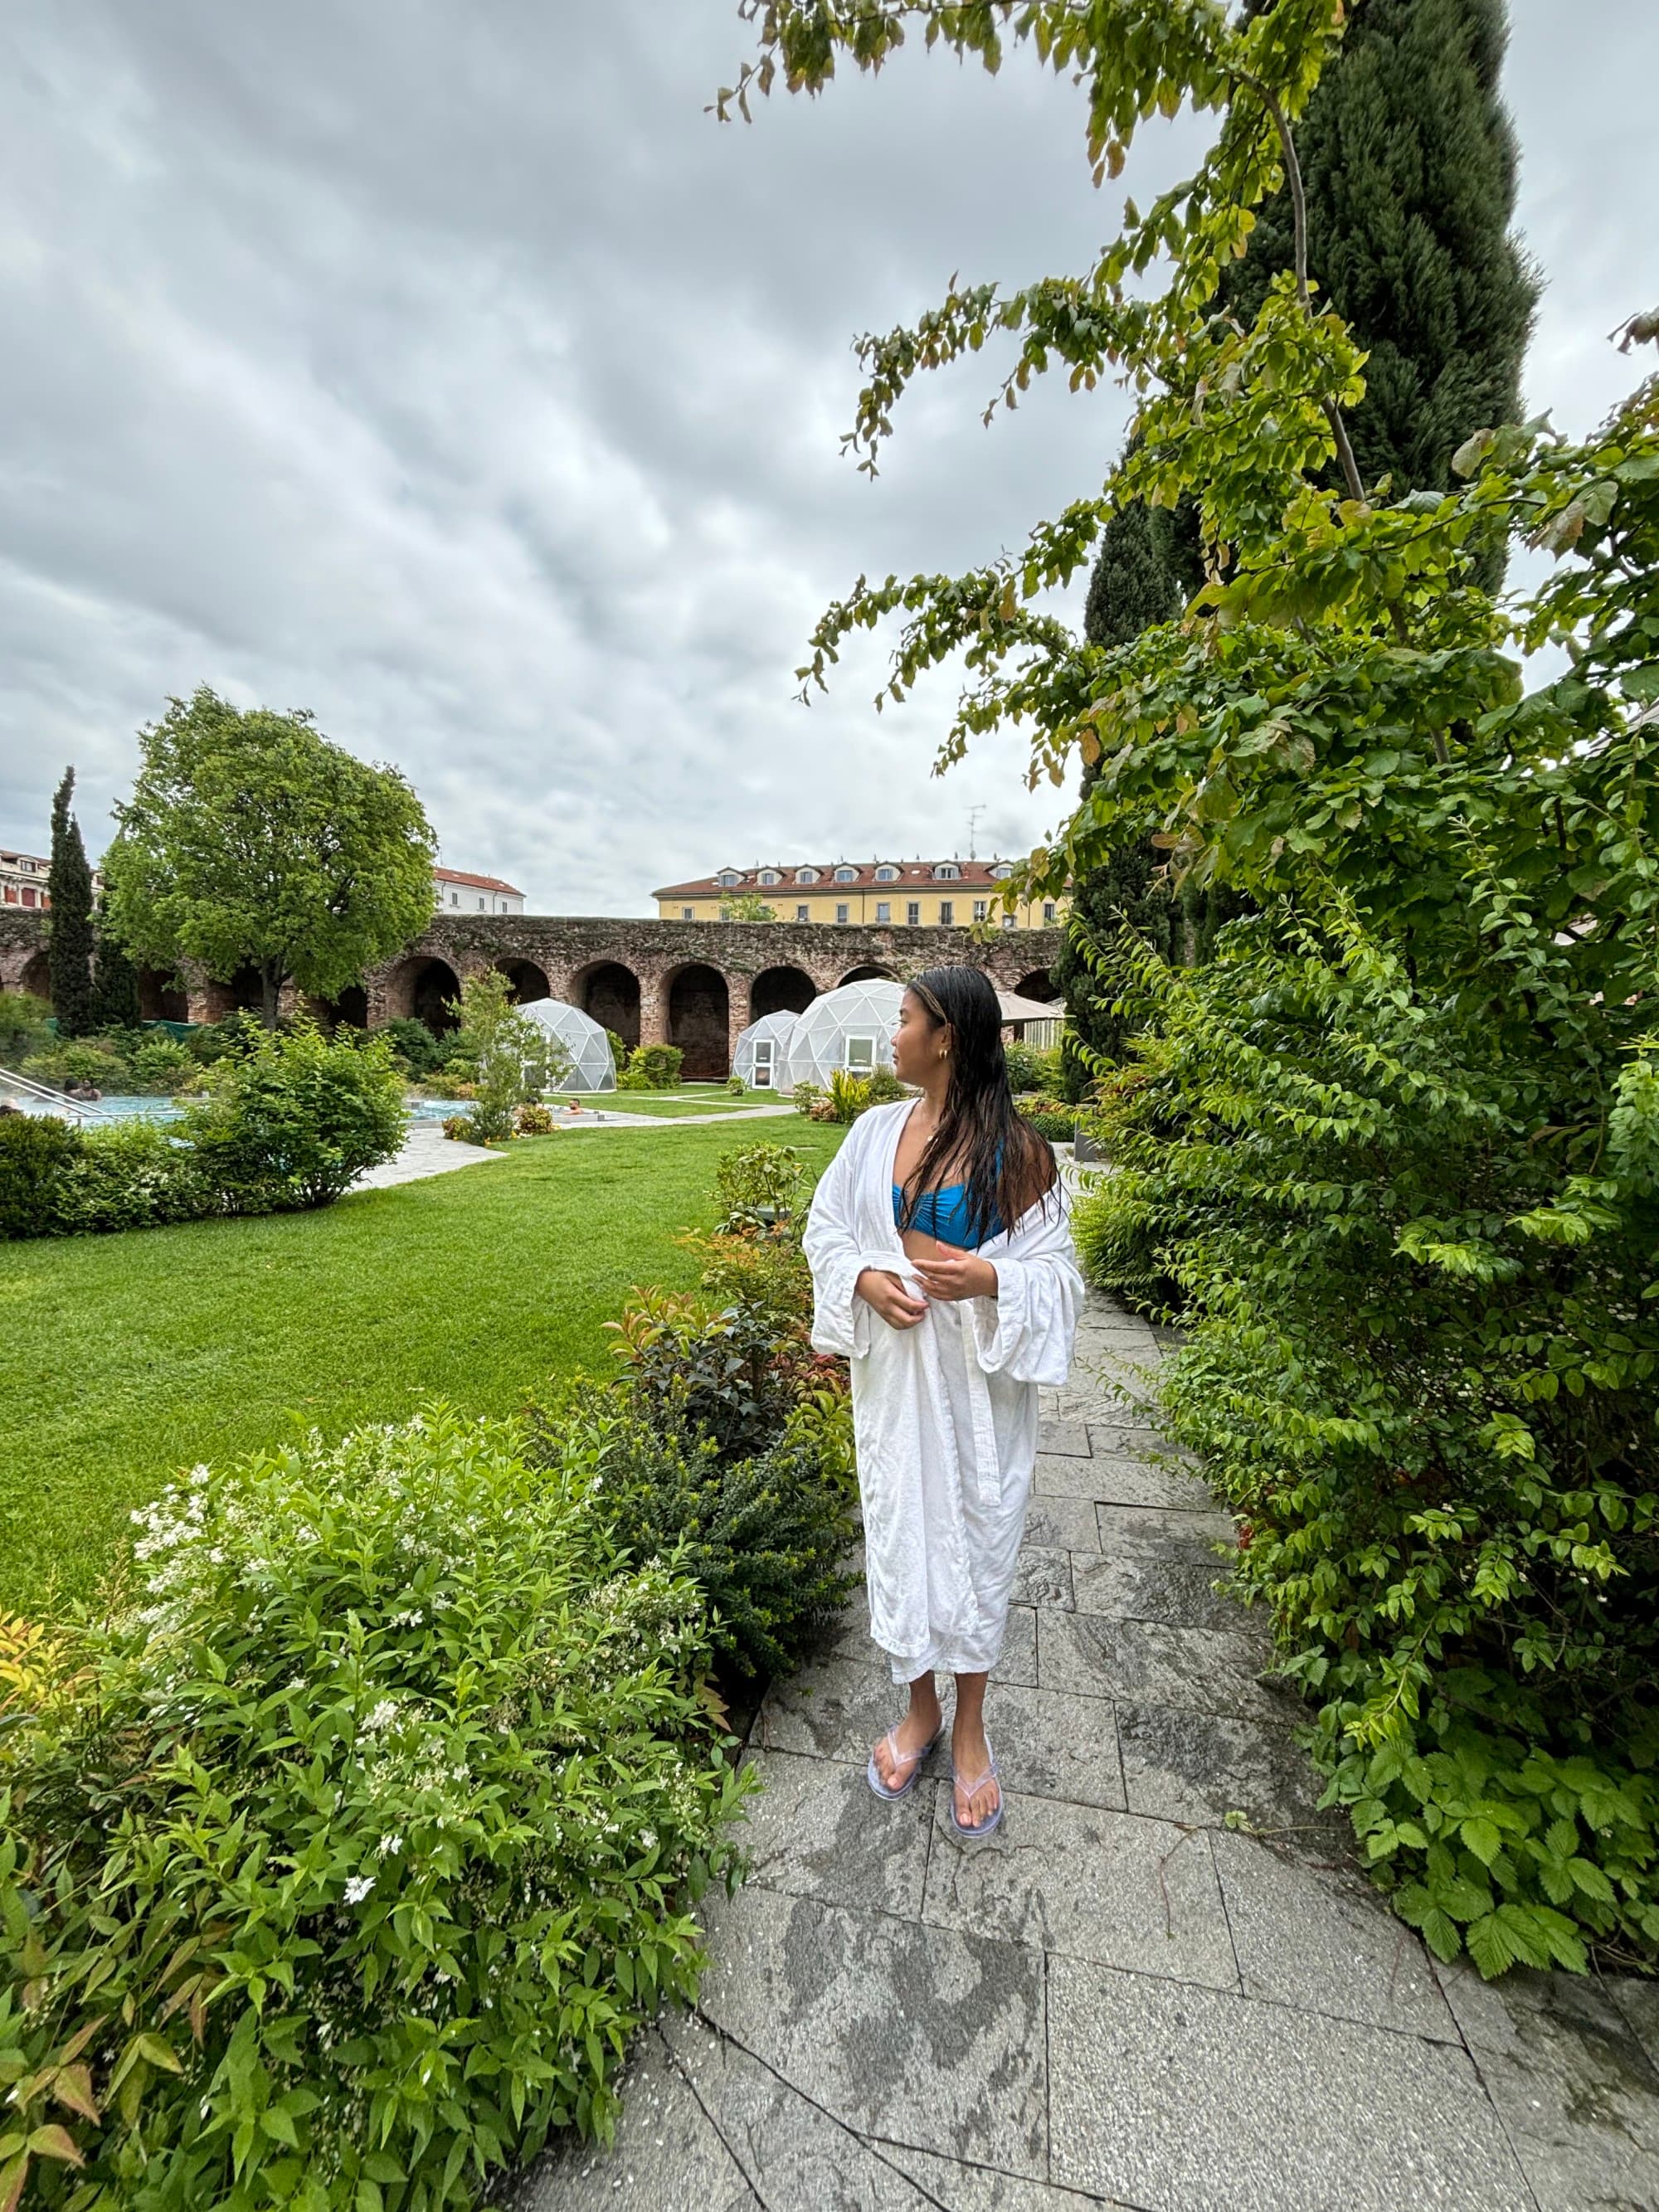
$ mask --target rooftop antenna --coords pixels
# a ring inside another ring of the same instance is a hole
[[[972,805],[969,810],[969,857],[971,860],[976,858],[976,830],[978,816],[985,811],[984,804]]]

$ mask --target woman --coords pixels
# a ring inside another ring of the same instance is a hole
[[[814,1192],[803,1238],[814,1285],[813,1346],[849,1357],[872,1638],[889,1655],[894,1683],[910,1686],[909,1711],[873,1749],[867,1771],[871,1789],[888,1802],[907,1796],[943,1729],[934,1670],[956,1674],[951,1826],[963,1840],[991,1833],[1001,1820],[1001,1790],[982,1715],[987,1678],[1000,1655],[1036,1452],[1038,1386],[1066,1379],[1083,1285],[1068,1227],[1069,1210],[1050,1146],[1016,1114],[1007,1081],[999,1001],[988,977],[973,967],[929,969],[906,988],[893,1046],[895,1072],[921,1097],[867,1110],[855,1122]]]

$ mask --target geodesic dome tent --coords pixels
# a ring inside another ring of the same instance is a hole
[[[847,983],[818,997],[795,1019],[779,1088],[790,1088],[805,1080],[827,1088],[833,1071],[839,1067],[866,1074],[877,1066],[892,1066],[891,1036],[898,1023],[903,986],[890,979],[873,978]]]
[[[589,1092],[616,1090],[616,1069],[608,1036],[605,1028],[579,1008],[551,997],[520,1004],[517,1011],[550,1034],[569,1055],[571,1068],[568,1078],[554,1087],[562,1090]]]
[[[785,1087],[784,1079],[787,1063],[789,1041],[800,1017],[789,1010],[781,1010],[763,1017],[739,1033],[733,1056],[733,1072],[749,1087],[780,1089]]]

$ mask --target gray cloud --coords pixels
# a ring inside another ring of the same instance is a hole
[[[453,864],[508,874],[550,910],[646,911],[650,887],[732,860],[959,848],[978,804],[981,849],[1024,850],[1060,814],[1060,793],[1026,794],[1018,741],[994,740],[941,781],[928,773],[951,692],[941,681],[898,714],[870,710],[886,648],[860,641],[827,700],[796,706],[793,673],[818,611],[860,571],[958,567],[1020,541],[1032,521],[1098,477],[1122,434],[1123,395],[1039,392],[988,434],[977,421],[994,373],[983,358],[913,398],[873,487],[838,452],[858,386],[851,336],[916,313],[955,269],[1012,280],[1081,263],[1116,215],[1088,186],[1077,97],[1066,82],[1014,64],[996,82],[920,54],[811,103],[775,99],[750,127],[720,128],[702,108],[746,50],[727,0],[495,0],[487,11],[439,0],[294,0],[283,9],[25,0],[0,27],[0,295],[10,341],[0,357],[0,839],[39,848],[56,776],[73,759],[94,848],[134,767],[137,727],[201,680],[248,702],[312,706],[330,735],[411,775]],[[1643,106],[1659,65],[1659,33],[1644,0],[1516,0],[1508,88],[1524,143],[1520,224],[1550,276],[1528,386],[1570,430],[1589,427],[1632,378],[1602,333],[1658,294],[1650,225],[1659,158]],[[1151,135],[1127,183],[1143,194],[1186,166],[1200,138],[1186,121]]]

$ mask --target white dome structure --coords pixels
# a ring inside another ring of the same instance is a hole
[[[762,1017],[740,1032],[733,1055],[733,1072],[749,1088],[782,1089],[787,1064],[790,1041],[800,1017],[792,1011],[781,1010]]]
[[[869,978],[847,983],[818,997],[795,1019],[779,1087],[788,1088],[807,1080],[827,1089],[833,1072],[839,1067],[866,1074],[876,1066],[892,1067],[891,1037],[898,1024],[903,987],[891,979]]]
[[[562,1000],[550,997],[523,1003],[516,1010],[550,1034],[568,1053],[571,1065],[568,1078],[555,1083],[557,1089],[574,1092],[609,1091],[617,1089],[616,1070],[609,1037],[605,1028],[581,1010]]]

